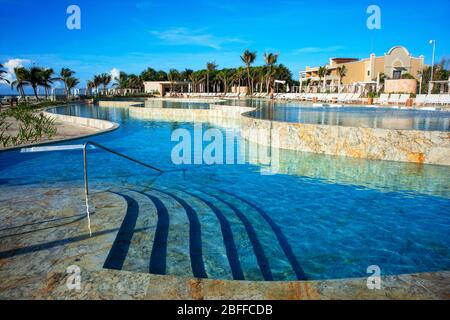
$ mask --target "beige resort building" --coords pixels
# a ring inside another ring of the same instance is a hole
[[[424,56],[413,57],[405,47],[401,46],[395,46],[382,56],[378,56],[371,54],[369,58],[362,59],[348,58],[330,58],[329,63],[327,67],[329,74],[320,80],[318,72],[320,67],[311,67],[307,66],[304,71],[300,71],[300,82],[301,86],[310,85],[323,85],[329,87],[339,87],[341,81],[344,86],[368,85],[369,84],[379,86],[380,82],[380,75],[382,74],[391,79],[401,79],[404,74],[409,73],[419,81],[424,65]],[[341,80],[336,69],[345,65],[347,71],[345,76]]]

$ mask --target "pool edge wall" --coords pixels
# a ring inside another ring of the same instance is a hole
[[[367,159],[372,160],[384,160],[450,166],[450,132],[408,130],[382,129],[306,124],[262,120],[243,115],[241,121],[241,134],[247,140],[261,144],[283,149],[314,153]]]
[[[211,109],[194,109],[150,108],[134,107],[135,103],[123,101],[117,102],[112,105],[109,101],[101,104],[103,105],[129,107],[131,116],[168,121],[208,122],[227,127],[239,127],[243,138],[251,142],[283,149],[338,156],[343,156],[373,160],[382,160],[450,166],[450,132],[371,128],[307,124],[265,120],[254,118],[247,114],[255,108],[221,105],[211,104]]]

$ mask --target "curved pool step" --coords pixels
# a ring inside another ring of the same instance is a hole
[[[191,252],[188,244],[199,237],[196,230],[192,231],[192,226],[189,220],[185,207],[176,199],[165,193],[152,189],[141,193],[153,201],[158,210],[158,223],[150,259],[150,264],[148,272],[155,274],[166,274],[184,276],[188,274],[192,274],[196,277],[206,277],[202,269],[201,253],[191,256]]]
[[[292,251],[290,246],[281,230],[265,212],[248,200],[233,193],[224,190],[208,187],[206,187],[204,192],[212,195],[232,206],[243,220],[250,224],[255,231],[255,236],[259,241],[262,247],[263,252],[267,258],[267,266],[268,270],[260,270],[267,274],[270,271],[273,280],[306,280],[306,276]]]
[[[198,241],[193,244],[192,237],[197,235],[191,235],[191,240],[190,246],[191,252],[191,257],[196,254],[201,254],[205,273],[203,277],[214,279],[243,279],[242,272],[239,272],[233,263],[229,264],[229,252],[228,248],[225,244],[230,242],[224,241],[222,229],[221,213],[213,204],[208,202],[192,193],[187,192],[184,190],[171,188],[169,189],[158,189],[159,192],[165,193],[173,197],[185,207],[191,222],[191,230],[199,233]],[[231,254],[231,261],[235,263],[238,259],[237,254]],[[224,235],[230,235],[230,232]],[[193,225],[195,230],[192,230]]]
[[[182,191],[196,197],[210,207],[215,213],[220,224],[222,236],[228,259],[228,262],[232,271],[234,280],[251,280],[256,281],[267,280],[271,280],[271,277],[266,275],[262,272],[259,263],[262,257],[257,255],[258,251],[255,252],[252,241],[252,236],[248,234],[248,228],[242,222],[236,214],[234,208],[225,202],[212,195],[196,189],[187,189]]]
[[[126,213],[120,229],[109,255],[105,263],[105,268],[124,270],[138,272],[148,272],[150,262],[149,258],[151,254],[154,242],[158,221],[157,206],[147,197],[138,192],[127,189],[122,189],[114,193],[123,196],[128,204],[127,213]]]
[[[284,280],[307,279],[281,231],[265,212],[247,200],[229,192],[212,188],[185,188],[177,186],[170,188],[164,187],[152,188],[142,191],[123,188],[114,192],[124,198],[128,205],[123,221],[104,266],[111,269],[195,277],[200,278],[246,280]]]

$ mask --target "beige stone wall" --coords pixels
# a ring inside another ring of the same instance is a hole
[[[279,122],[256,119],[244,116],[245,120],[241,120],[241,131],[243,136],[248,139],[252,139],[253,128],[262,128],[271,132],[272,136],[271,140],[275,147],[306,152],[371,159],[445,165],[450,165],[450,133],[446,132],[428,131],[402,130],[379,129],[352,127],[307,124]],[[254,142],[266,141],[262,139]]]
[[[402,79],[394,80],[390,79],[392,80],[385,80],[385,87],[384,92],[387,93],[410,93],[415,94],[417,90],[417,80],[413,79]]]
[[[98,101],[98,106],[105,107],[128,107],[132,106],[141,105],[143,104],[143,102],[133,101]]]

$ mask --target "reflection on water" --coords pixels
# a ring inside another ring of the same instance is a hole
[[[317,179],[330,183],[359,186],[389,192],[395,192],[399,191],[433,195],[450,198],[450,170],[447,166],[425,165],[413,163],[372,160],[317,154],[280,149],[275,152],[265,150],[270,158],[270,162],[262,163],[258,159],[248,158],[250,163],[268,167],[269,171],[281,174],[292,175]],[[253,142],[246,141],[244,153],[255,147]],[[267,147],[259,145],[259,149]]]
[[[450,112],[438,111],[402,110],[387,108],[347,107],[338,108],[324,107],[302,107],[298,105],[295,107],[291,106],[265,106],[250,113],[252,117],[271,120],[311,124],[334,125],[373,128],[437,131],[450,131]]]

